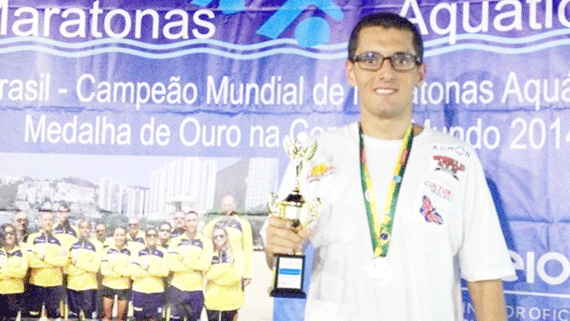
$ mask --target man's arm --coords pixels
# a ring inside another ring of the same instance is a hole
[[[291,222],[288,220],[281,219],[274,216],[270,216],[268,221],[267,230],[266,244],[265,248],[266,260],[269,267],[273,269],[274,261],[274,254],[292,254],[301,250],[302,249],[303,241],[310,236],[310,230],[302,230],[297,233],[294,232]]]
[[[468,288],[471,299],[475,309],[475,313],[478,321],[505,321],[507,320],[505,303],[502,280],[499,279],[495,280],[491,280],[468,282]]]

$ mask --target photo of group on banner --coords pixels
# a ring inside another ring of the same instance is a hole
[[[204,312],[210,320],[238,321],[238,311],[245,301],[244,289],[251,281],[252,230],[249,221],[237,215],[236,199],[228,194],[221,201],[222,214],[204,223],[197,212],[178,210],[172,214],[172,222],[162,221],[142,229],[140,217],[128,217],[128,226],[120,225],[110,227],[104,222],[93,222],[84,218],[72,226],[69,218],[71,211],[67,204],[60,205],[56,212],[46,211],[38,213],[39,230],[32,232],[28,231],[30,224],[29,214],[25,211],[16,211],[11,222],[0,226],[0,320],[19,320],[27,318],[46,320],[56,319],[141,320],[200,320]]]

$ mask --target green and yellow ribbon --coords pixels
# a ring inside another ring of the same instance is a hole
[[[383,217],[381,223],[379,218],[372,185],[372,181],[368,170],[364,145],[362,128],[359,124],[360,162],[360,166],[361,180],[370,231],[374,254],[378,257],[386,257],[389,247],[397,202],[407,163],[412,146],[413,140],[413,126],[409,127],[405,134],[400,151],[399,157],[394,170],[394,175],[390,185],[386,204]]]

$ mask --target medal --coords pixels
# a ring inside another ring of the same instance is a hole
[[[368,276],[372,282],[374,282],[376,285],[383,286],[389,283],[392,278],[394,271],[392,265],[388,261],[386,257],[376,257],[367,265],[366,269]]]

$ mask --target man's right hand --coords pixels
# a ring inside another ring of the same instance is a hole
[[[265,249],[267,265],[271,268],[273,268],[274,254],[293,254],[301,251],[305,240],[311,235],[311,229],[304,229],[298,232],[295,232],[293,227],[291,221],[273,216],[270,216],[267,227],[267,236]]]

